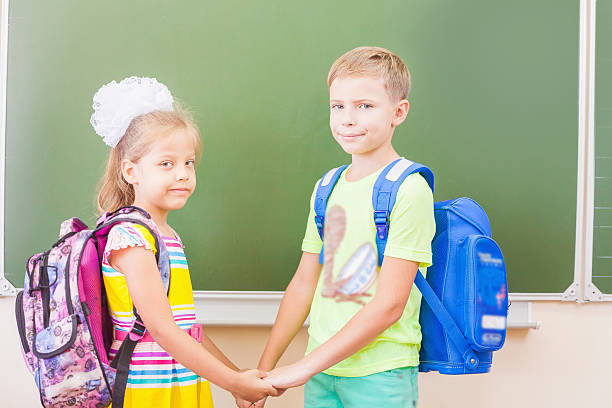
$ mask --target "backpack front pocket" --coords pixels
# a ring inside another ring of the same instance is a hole
[[[500,249],[496,242],[489,237],[482,235],[470,235],[459,247],[466,271],[465,300],[465,319],[466,325],[464,334],[476,351],[492,351],[499,350],[504,344],[506,332],[508,301],[507,283],[505,262]]]
[[[56,323],[47,327],[36,334],[33,347],[33,351],[36,356],[40,358],[49,358],[62,353],[74,344],[76,337],[77,327],[79,320],[78,315],[74,314],[64,318]]]

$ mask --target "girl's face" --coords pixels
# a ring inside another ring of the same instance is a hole
[[[135,192],[135,200],[134,205],[141,207],[153,214],[160,215],[166,214],[168,211],[183,208],[196,186],[195,161],[196,156],[194,138],[184,130],[178,130],[154,142],[147,153],[135,163],[125,159],[122,163],[123,175],[127,182],[133,185]]]

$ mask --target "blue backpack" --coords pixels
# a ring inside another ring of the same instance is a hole
[[[422,333],[419,372],[437,371],[443,374],[468,374],[489,372],[492,362],[492,352],[501,349],[505,340],[508,303],[507,284],[505,263],[500,248],[492,238],[489,220],[484,210],[475,201],[464,197],[433,204],[436,230],[432,243],[433,265],[427,269],[427,279],[418,270],[415,279],[415,284],[423,296],[419,320]],[[434,179],[432,171],[423,165],[401,158],[390,164],[383,170],[374,184],[372,199],[378,258],[378,266],[382,265],[389,229],[390,215],[394,206],[398,189],[406,177],[414,173],[420,173],[433,191]],[[317,189],[314,202],[315,220],[319,234],[323,240],[325,214],[328,200],[341,174],[347,165],[326,172]],[[323,263],[323,247],[319,263]]]

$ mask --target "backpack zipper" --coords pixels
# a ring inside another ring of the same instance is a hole
[[[25,354],[30,353],[30,348],[27,342],[25,327],[25,319],[23,309],[23,296],[24,292],[22,289],[18,294],[16,298],[15,307],[15,312],[17,323],[18,330],[23,350]]]
[[[466,265],[467,269],[465,286],[466,294],[469,300],[465,311],[466,315],[464,317],[469,334],[468,341],[470,343],[474,341],[474,337],[473,320],[469,317],[477,315],[475,303],[477,302],[477,294],[475,293],[476,281],[477,278],[475,270],[476,268],[474,264],[474,250],[477,240],[485,235],[478,235],[474,234],[468,236],[466,241],[467,247]],[[480,347],[476,344],[472,344],[473,347]]]
[[[43,256],[40,264],[39,265],[39,282],[38,286],[41,287],[41,297],[43,309],[43,327],[46,328],[49,326],[50,310],[50,300],[49,279],[47,267],[48,267],[48,262],[49,252],[46,252]]]

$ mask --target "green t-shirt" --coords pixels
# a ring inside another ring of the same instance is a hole
[[[337,333],[376,293],[378,270],[375,230],[373,218],[372,193],[374,184],[382,169],[356,182],[348,182],[343,172],[328,201],[325,222],[325,259],[312,304],[310,318],[308,353]],[[435,231],[432,192],[424,178],[418,173],[407,177],[398,190],[395,206],[390,216],[390,229],[384,255],[418,262],[423,273],[432,261],[431,244]],[[421,295],[417,288],[413,286],[402,317],[363,349],[323,372],[331,375],[351,377],[362,376],[406,366],[418,366],[421,337],[419,318]],[[319,180],[312,195],[309,216],[302,251],[319,254],[322,244],[314,220],[314,197]]]

